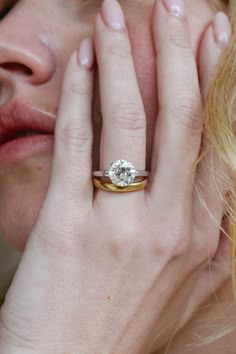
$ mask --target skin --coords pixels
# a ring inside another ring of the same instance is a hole
[[[43,0],[39,2],[35,0],[26,0],[18,3],[0,25],[0,33],[1,51],[3,52],[10,48],[4,63],[13,62],[24,65],[33,71],[32,77],[28,78],[22,66],[15,70],[0,70],[3,86],[1,100],[3,104],[14,98],[18,99],[56,115],[60,96],[63,74],[68,59],[73,50],[78,47],[81,39],[93,34],[93,19],[99,8],[91,5],[80,11],[80,1],[51,1]],[[0,166],[0,233],[8,244],[17,249],[22,251],[28,236],[37,217],[39,209],[45,197],[51,171],[52,151],[44,154],[31,157],[13,164]],[[147,117],[147,168],[150,167],[152,140],[157,111],[156,71],[155,54],[150,27],[153,1],[145,0],[144,5],[140,2],[128,1],[121,1],[127,18],[127,25],[130,31],[130,38],[138,81]],[[206,27],[212,19],[213,14],[206,2],[202,0],[198,1],[191,0],[186,2],[192,43],[196,57],[201,36]],[[99,127],[101,122],[100,105],[98,98],[98,86],[95,82],[96,91],[93,112],[95,134],[94,169],[98,169],[98,145]],[[22,41],[24,30],[18,31],[27,22],[28,34]]]
[[[2,92],[2,103],[6,103],[9,98],[17,98],[57,115],[62,79],[65,66],[71,53],[75,49],[82,38],[92,33],[92,20],[96,11],[92,8],[84,10],[75,16],[78,3],[64,4],[43,1],[39,3],[35,1],[29,1],[31,6],[25,2],[19,2],[15,8],[1,24],[2,28],[2,52],[11,46],[12,51],[8,51],[7,62],[18,62],[22,65],[2,70],[2,80],[4,84]],[[14,247],[23,250],[28,235],[29,235],[47,191],[51,168],[52,156],[48,153],[41,156],[35,156],[13,165],[3,165],[0,171],[1,181],[1,205],[0,209],[2,233],[6,241]],[[145,10],[138,7],[133,8],[133,3],[123,4],[130,34],[136,72],[148,122],[147,137],[147,168],[149,169],[154,127],[157,112],[156,71],[155,53],[150,30],[150,22],[152,3],[145,2]],[[199,44],[203,34],[212,19],[213,15],[205,1],[196,2],[190,0],[187,4],[187,14],[190,25],[191,40],[196,60],[198,56]],[[32,257],[32,252],[26,252],[15,284],[12,288],[12,294],[16,293],[17,286],[24,283],[22,276],[26,274],[27,262],[27,257]],[[97,95],[93,109],[95,133],[98,134],[100,121],[100,105]],[[201,298],[201,285],[197,289],[198,296],[197,301],[193,295],[194,306],[190,307],[187,319],[192,310],[201,302],[211,295],[204,290]],[[22,24],[32,18],[30,37],[20,40],[21,33],[18,29],[23,28]],[[94,168],[98,169],[98,139],[96,134],[95,141]],[[192,289],[195,284],[193,275],[192,280],[181,295],[188,295],[187,289]],[[44,213],[44,217],[50,214],[45,211],[51,211],[49,198]],[[25,67],[29,68],[34,74],[30,77],[26,76]],[[33,8],[33,4],[36,8],[37,17],[29,16]],[[160,350],[160,343],[165,343],[165,337],[157,342],[156,350]],[[44,234],[40,224],[34,233]],[[35,235],[32,239],[29,249],[34,250]],[[19,292],[18,309],[20,309],[22,296]],[[12,303],[10,294],[8,306],[11,308],[16,299]],[[12,37],[9,33],[9,29],[13,31],[18,28]],[[178,252],[183,253],[183,249],[175,251],[175,255],[179,256]],[[178,308],[179,302],[169,301]],[[212,256],[216,252],[211,244]],[[168,319],[168,315],[165,316],[163,323]],[[228,248],[222,246],[221,251]],[[24,44],[23,50],[19,47]],[[59,195],[58,190],[54,197]],[[202,71],[199,76],[204,76]],[[54,170],[54,182],[56,179]],[[221,278],[220,282],[221,286],[223,282]],[[182,322],[180,327],[185,326]],[[127,343],[123,343],[124,348]],[[177,354],[177,345],[175,349]]]

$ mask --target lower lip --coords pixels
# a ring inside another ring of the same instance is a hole
[[[47,151],[53,148],[54,138],[54,134],[38,134],[40,135],[35,135],[22,137],[15,139],[0,145],[0,164],[7,162],[13,162],[17,160],[21,159],[43,152]]]

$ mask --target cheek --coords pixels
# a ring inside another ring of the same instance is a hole
[[[157,104],[157,75],[155,53],[154,45],[150,33],[149,29],[143,30],[139,28],[137,34],[133,31],[130,35],[132,50],[138,83],[143,100],[145,107],[147,111],[152,112],[154,108]]]
[[[128,14],[127,18],[127,22],[134,61],[138,81],[141,93],[145,104],[147,100],[149,104],[154,101],[156,102],[155,98],[157,95],[157,74],[155,49],[151,25],[152,8],[148,11],[144,11],[144,15],[139,13],[132,15]],[[203,34],[208,26],[211,22],[213,17],[213,13],[207,5],[194,8],[191,7],[187,9],[189,26],[190,38],[196,61],[197,61],[199,45]],[[197,15],[201,9],[201,14]]]
[[[132,8],[127,9],[126,17],[132,49],[133,56],[138,80],[142,96],[144,99],[144,104],[149,97],[149,105],[151,94],[156,97],[156,80],[157,72],[155,58],[155,52],[152,28],[152,18],[153,6],[150,5],[139,10]],[[197,59],[199,45],[203,34],[211,22],[214,14],[210,8],[206,1],[199,0],[198,2],[188,1],[186,5],[187,18],[189,26],[190,38],[195,57],[196,61]]]
[[[150,167],[153,137],[155,129],[155,125],[158,111],[158,103],[157,80],[158,71],[156,65],[156,54],[151,25],[152,17],[152,7],[148,11],[145,7],[142,12],[127,12],[127,25],[129,32],[135,68],[138,82],[145,109],[147,120],[147,167]],[[195,6],[189,4],[189,8],[187,8],[190,36],[192,46],[197,63],[199,45],[204,32],[212,20],[213,14],[207,4]]]
[[[197,60],[199,44],[203,35],[203,34],[212,21],[214,16],[214,12],[212,10],[209,5],[209,1],[202,0],[196,1],[191,0],[188,2],[186,2],[186,9],[188,16],[188,21],[191,40],[193,50],[194,50],[195,57]]]
[[[150,16],[146,16],[146,17],[137,21],[134,20],[134,15],[131,19],[127,21],[128,25],[130,39],[136,74],[137,79],[145,110],[147,121],[147,168],[150,168],[151,155],[154,129],[158,110],[157,87],[156,55],[151,31],[151,21]]]
[[[3,169],[3,172],[0,168],[0,193],[1,197],[0,202],[0,234],[7,244],[13,248],[22,251],[37,218],[38,214],[46,195],[48,187],[51,172],[52,160],[52,154],[45,153],[39,156],[23,161],[18,165],[8,166]]]
[[[150,105],[156,95],[156,69],[155,50],[151,30],[151,12],[147,12],[149,13],[144,16],[136,15],[127,16],[127,25],[129,32],[129,34],[136,73],[139,86],[144,103],[145,105],[147,100]]]

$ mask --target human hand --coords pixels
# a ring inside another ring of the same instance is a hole
[[[193,294],[193,285],[204,280],[208,258],[214,257],[219,241],[219,231],[206,214],[194,190],[195,164],[201,146],[203,118],[201,92],[205,92],[212,76],[212,71],[223,49],[214,40],[212,26],[207,29],[202,42],[199,58],[199,73],[191,46],[186,18],[171,16],[160,0],[154,8],[153,21],[153,32],[157,55],[157,70],[159,111],[152,157],[151,177],[147,190],[119,195],[93,189],[92,180],[92,131],[91,108],[93,88],[93,71],[82,69],[77,60],[77,53],[72,54],[65,76],[55,134],[55,146],[52,173],[48,192],[28,241],[25,251],[1,311],[0,340],[2,353],[106,353],[142,353],[155,338],[157,325],[159,334],[179,313],[184,313]],[[95,46],[100,77],[100,86],[103,122],[100,163],[101,169],[107,168],[110,162],[120,158],[131,160],[138,169],[145,169],[146,131],[146,119],[143,104],[137,83],[127,30],[109,30],[98,14],[95,24]],[[197,173],[205,186],[204,195],[209,209],[213,211],[215,219],[220,223],[223,213],[223,204],[215,195],[210,176],[201,168]],[[219,285],[226,274],[217,270]],[[200,294],[196,292],[194,305],[200,300]],[[204,287],[204,296],[210,288]],[[162,337],[158,345],[165,344]],[[178,328],[178,322],[172,332]]]

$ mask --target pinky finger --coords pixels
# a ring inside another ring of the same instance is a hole
[[[213,23],[209,26],[202,40],[200,53],[199,56],[199,74],[201,91],[203,96],[203,100],[206,101],[207,95],[211,84],[214,77],[216,67],[220,57],[224,50],[227,45],[231,35],[231,27],[228,18],[224,12],[218,12],[215,16]]]
[[[213,217],[217,225],[221,223],[223,208],[223,201],[222,196],[224,193],[225,188],[224,175],[224,167],[215,154],[207,154],[199,166],[197,174],[198,184],[198,194],[195,195],[194,204],[195,221],[200,228],[204,227],[212,222],[206,209],[202,207],[202,203],[199,199],[199,192],[202,197],[207,208]],[[215,16],[213,23],[208,28],[205,33],[201,42],[199,54],[199,71],[200,85],[203,101],[206,102],[210,86],[212,84],[215,74],[217,65],[229,41],[231,34],[231,27],[227,16],[222,12],[218,12]],[[203,136],[202,146],[203,145],[207,144]],[[214,167],[214,177],[213,174],[213,165]]]

